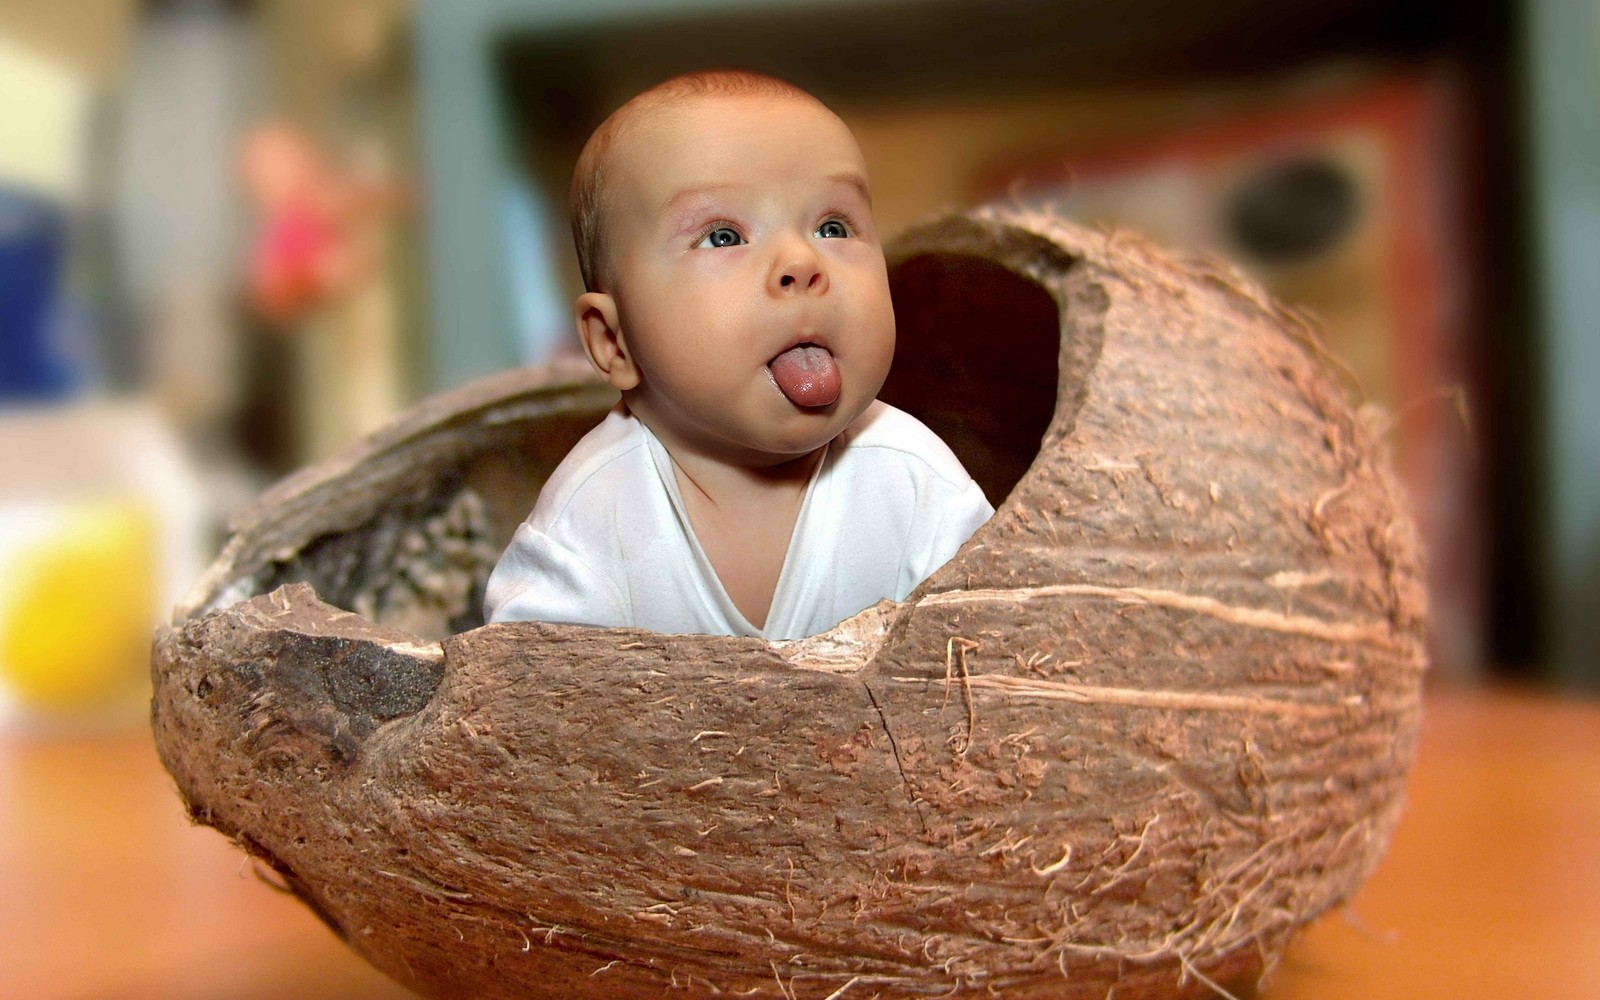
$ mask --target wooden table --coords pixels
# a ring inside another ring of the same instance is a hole
[[[1600,998],[1600,705],[1504,692],[1431,692],[1419,760],[1410,782],[1409,806],[1386,859],[1348,911],[1326,916],[1300,938],[1258,996],[1264,1000],[1540,998]],[[261,883],[241,853],[214,831],[190,826],[146,736],[135,734],[117,738],[60,740],[0,736],[0,997],[22,1000],[280,1000],[382,1000],[411,997],[351,954],[299,903]]]

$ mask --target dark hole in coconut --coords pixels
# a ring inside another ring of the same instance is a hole
[[[908,258],[890,269],[897,324],[896,358],[880,398],[918,417],[949,445],[983,489],[991,504],[998,506],[1031,465],[1057,408],[1058,356],[1062,337],[1060,305],[1042,285],[990,259],[971,254],[926,253]]]

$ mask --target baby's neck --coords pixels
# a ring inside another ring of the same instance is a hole
[[[786,557],[806,488],[825,450],[819,449],[807,456],[770,467],[753,469],[727,464],[690,453],[672,456],[675,475],[692,529],[728,596],[748,621],[758,628],[764,628]]]
[[[801,457],[764,467],[746,467],[696,453],[692,450],[668,448],[685,498],[692,492],[717,505],[737,505],[748,502],[766,502],[789,493],[802,494],[825,450],[821,448]]]

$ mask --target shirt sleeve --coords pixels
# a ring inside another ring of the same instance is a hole
[[[953,557],[959,549],[994,513],[980,486],[970,478],[959,488],[952,487],[938,501],[936,506],[937,516],[931,520],[931,528],[916,549],[922,555],[912,574],[912,587],[918,585]]]
[[[627,625],[626,605],[614,583],[592,570],[576,552],[525,523],[518,528],[512,541],[491,574],[485,592],[485,621],[539,621],[605,627]]]

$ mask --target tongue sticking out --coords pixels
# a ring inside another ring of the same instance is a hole
[[[778,387],[791,402],[801,407],[824,407],[833,403],[840,395],[841,376],[835,359],[827,349],[819,346],[802,344],[783,352],[769,362],[769,368]]]

